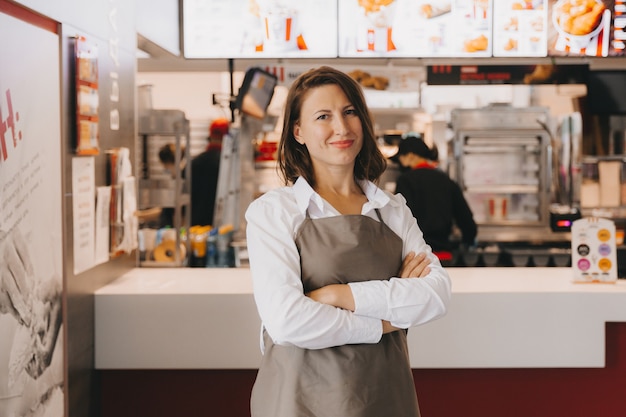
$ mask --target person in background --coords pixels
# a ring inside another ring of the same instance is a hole
[[[454,181],[444,172],[437,168],[438,153],[435,148],[430,148],[419,136],[409,136],[399,142],[398,151],[391,159],[406,169],[398,178],[396,184],[396,193],[402,195],[424,234],[424,238],[441,260],[452,260],[452,251],[456,248],[450,238],[455,224],[460,231],[462,236],[461,242],[467,247],[474,247],[477,234],[477,226],[473,218],[473,214],[458,184]]]
[[[417,223],[401,196],[392,195],[374,184],[385,170],[386,161],[377,146],[372,123],[360,85],[344,72],[326,66],[304,72],[293,82],[286,99],[283,127],[278,149],[278,165],[286,186],[269,191],[251,203],[246,212],[246,235],[255,300],[262,323],[261,348],[263,355],[251,396],[251,417],[335,416],[350,417],[418,417],[419,410],[407,346],[407,329],[436,319],[446,314],[451,288],[449,276],[424,240]]]
[[[174,207],[152,207],[140,210],[137,210],[136,214],[142,224],[148,227],[156,228],[173,227],[174,219]],[[174,179],[176,175],[175,164],[175,157],[176,146],[172,143],[167,143],[158,149],[158,157],[166,174],[170,175]],[[186,159],[184,159],[185,150],[183,146],[181,150],[182,158],[180,164],[180,169],[183,179],[185,176]]]
[[[229,133],[229,121],[224,118],[219,118],[212,121],[209,127],[209,132],[207,148],[191,160],[191,225],[200,225],[202,226],[213,225],[213,220],[217,189],[223,137]]]
[[[164,169],[171,174],[173,179],[176,175],[175,161],[176,159],[176,145],[173,143],[167,143],[160,148],[158,154],[159,159]],[[181,148],[181,160],[179,169],[184,179],[184,175],[186,163],[185,154],[185,149],[183,145]]]
[[[164,169],[171,174],[172,178],[176,178],[177,170],[175,166],[176,156],[176,147],[174,143],[169,143],[162,146],[159,150],[158,155],[159,159],[162,164]],[[174,215],[175,211],[174,207],[162,207],[159,216],[159,227],[174,227]],[[178,170],[180,171],[182,178],[185,178],[185,173],[186,159],[182,156]],[[183,147],[180,154],[185,155],[185,149]],[[183,215],[185,214],[185,210],[183,210]]]

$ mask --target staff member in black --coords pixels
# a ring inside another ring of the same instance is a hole
[[[214,212],[217,189],[223,138],[229,131],[229,120],[222,118],[217,118],[211,123],[209,129],[208,143],[205,151],[193,158],[191,164],[191,224],[205,226],[214,224]]]
[[[451,251],[456,247],[450,239],[454,224],[460,230],[463,244],[469,247],[474,246],[477,233],[477,226],[473,218],[473,214],[458,184],[436,166],[438,155],[435,147],[431,149],[421,138],[414,136],[409,136],[400,142],[398,151],[391,159],[406,169],[399,177],[396,184],[396,192],[403,195],[418,224],[424,235],[424,239],[439,256],[442,261],[451,259]]]

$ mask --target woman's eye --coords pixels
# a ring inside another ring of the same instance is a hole
[[[356,110],[354,109],[347,109],[345,112],[346,115],[356,115]]]
[[[317,118],[317,120],[324,120],[328,119],[328,115],[324,114],[320,115]]]

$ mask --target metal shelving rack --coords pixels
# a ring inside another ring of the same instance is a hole
[[[163,109],[152,109],[139,112],[139,133],[141,149],[141,163],[140,168],[141,176],[138,187],[140,210],[153,207],[174,207],[173,228],[175,232],[175,243],[171,261],[138,260],[139,266],[178,267],[187,265],[187,253],[189,253],[189,241],[180,237],[189,230],[191,214],[190,199],[191,180],[190,163],[190,127],[183,111]],[[180,167],[181,161],[186,160],[184,171],[177,169],[173,178],[151,178],[150,171],[149,151],[152,139],[156,137],[173,137],[175,144],[175,166]],[[183,210],[187,211],[183,217]]]

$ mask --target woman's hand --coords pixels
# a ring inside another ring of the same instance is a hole
[[[430,259],[427,258],[425,253],[414,254],[414,252],[410,252],[403,261],[402,265],[398,274],[398,277],[403,278],[420,278],[424,277],[430,273],[430,269],[428,266],[430,263]]]
[[[345,284],[332,284],[319,288],[304,295],[318,302],[351,311],[354,311],[355,307],[354,299],[349,285]]]
[[[393,332],[398,330],[402,330],[403,329],[393,326],[389,321],[385,320],[382,320],[382,324],[383,334],[385,334]]]

